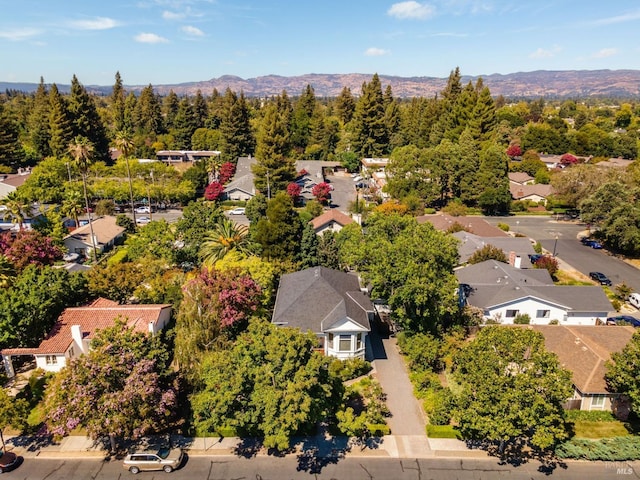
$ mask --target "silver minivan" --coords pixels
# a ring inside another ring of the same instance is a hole
[[[123,467],[134,474],[144,471],[162,470],[169,473],[178,468],[182,463],[184,454],[181,449],[177,449],[161,448],[162,449],[135,452],[127,455],[123,463]]]

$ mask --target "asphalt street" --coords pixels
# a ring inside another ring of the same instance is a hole
[[[270,480],[306,479],[321,480],[426,480],[430,479],[457,480],[489,480],[498,479],[523,480],[549,478],[576,480],[595,478],[602,480],[617,478],[637,478],[640,466],[637,462],[570,462],[551,465],[541,465],[537,460],[514,465],[507,463],[501,464],[497,458],[481,459],[410,459],[370,458],[319,458],[289,455],[284,457],[261,457],[213,456],[188,458],[183,466],[170,474],[162,472],[143,472],[138,477],[144,479],[165,478],[173,480],[237,480],[241,479]],[[112,461],[77,459],[43,459],[31,458],[25,460],[17,469],[2,475],[4,479],[55,480],[91,480],[134,478],[132,474],[126,471],[119,460]]]

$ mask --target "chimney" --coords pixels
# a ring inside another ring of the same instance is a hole
[[[509,253],[508,260],[509,265],[514,266],[515,268],[516,254],[514,251],[510,251]],[[516,267],[516,268],[520,268],[518,267]]]
[[[76,344],[77,344],[80,351],[80,352],[85,353],[85,347],[83,341],[83,337],[80,325],[73,325],[72,324],[71,329],[72,338]]]
[[[522,260],[520,255],[515,255],[514,262],[513,266],[518,269],[522,268],[521,265],[521,260]]]

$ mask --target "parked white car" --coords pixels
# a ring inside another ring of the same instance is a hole
[[[151,212],[151,211],[150,207],[146,206],[141,206],[136,208],[135,209],[135,213],[142,214],[150,214]]]
[[[136,218],[136,223],[140,225],[145,225],[149,223],[150,223],[151,219],[149,217],[143,216],[144,217],[140,217]]]
[[[633,306],[640,309],[640,293],[631,293],[628,298],[628,302]]]
[[[243,207],[236,207],[228,212],[230,216],[231,215],[244,215],[245,213],[245,208]]]

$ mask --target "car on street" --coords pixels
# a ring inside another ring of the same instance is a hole
[[[595,240],[591,239],[587,237],[582,237],[581,241],[583,245],[588,246],[595,249],[602,249],[603,247],[601,243]]]
[[[135,213],[142,214],[150,214],[151,212],[151,210],[149,206],[142,206],[135,208]]]
[[[12,452],[5,452],[7,451],[1,453],[0,458],[0,473],[6,472],[12,469],[16,466],[18,462],[18,458],[16,454]]]
[[[128,454],[123,461],[123,467],[132,473],[136,474],[142,471],[157,471],[162,470],[165,472],[170,473],[180,467],[184,457],[184,454],[181,449],[160,448],[159,450],[155,450],[139,451]]]
[[[606,320],[607,325],[620,325],[627,324],[631,325],[635,327],[640,327],[640,319],[634,317],[629,315],[617,315],[619,316],[608,317]]]
[[[640,309],[640,293],[631,293],[628,298],[628,302],[633,306]]]
[[[230,216],[231,215],[245,215],[245,208],[243,207],[236,207],[228,212]]]
[[[141,216],[143,217],[137,217],[136,219],[136,223],[140,225],[144,225],[149,223],[151,220],[150,218],[146,216]]]
[[[602,285],[610,286],[612,285],[612,281],[604,274],[600,272],[590,272],[589,275],[591,279],[601,284]]]

